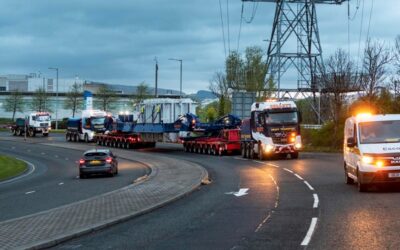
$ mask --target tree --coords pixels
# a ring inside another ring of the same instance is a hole
[[[133,96],[132,101],[134,105],[140,104],[142,101],[150,97],[150,92],[149,87],[145,82],[141,82],[136,88],[136,91],[134,95],[133,94],[132,98]]]
[[[354,64],[349,58],[348,54],[342,49],[338,49],[333,56],[332,54],[325,63],[326,71],[325,75],[323,77],[323,89],[327,92],[326,96],[328,97],[330,114],[329,119],[333,121],[334,135],[336,135],[338,131],[339,126],[344,120],[346,115],[344,111],[345,99],[347,93],[358,89],[357,82],[353,73],[355,68],[354,69]]]
[[[378,88],[383,86],[383,82],[387,76],[388,70],[388,64],[393,60],[392,56],[390,52],[385,46],[382,42],[371,42],[371,40],[368,40],[364,51],[363,66],[363,71],[361,75],[360,82],[361,89],[365,92],[363,99],[367,102],[371,104],[376,101]]]
[[[32,110],[39,112],[43,112],[48,111],[46,112],[51,112],[51,109],[49,103],[49,96],[46,92],[44,88],[40,87],[34,92],[32,101],[31,106],[30,104]]]
[[[12,118],[13,122],[15,117],[16,112],[23,112],[24,103],[22,94],[20,93],[18,89],[16,90],[11,92],[9,96],[6,98],[4,106],[4,110],[8,112],[12,112],[13,113]]]
[[[218,97],[219,101],[218,114],[220,116],[222,116],[230,112],[230,107],[229,102],[230,104],[229,95],[229,87],[226,75],[221,72],[216,72],[213,78],[210,82],[209,89],[214,95]]]
[[[114,91],[106,85],[102,85],[98,90],[95,96],[97,100],[98,104],[98,105],[101,109],[105,111],[109,111],[113,106],[116,100],[116,95]]]
[[[64,104],[64,106],[66,109],[70,109],[72,112],[72,116],[75,117],[75,113],[79,110],[82,104],[82,85],[78,84],[75,82],[71,87],[69,92],[66,95],[66,100]]]

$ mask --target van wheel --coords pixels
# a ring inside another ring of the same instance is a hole
[[[368,191],[368,189],[369,185],[367,184],[361,183],[360,178],[361,180],[359,173],[357,169],[357,183],[358,191],[360,192],[364,192]]]
[[[350,177],[349,177],[347,169],[347,167],[346,163],[344,163],[344,167],[345,179],[345,183],[350,185],[354,184],[354,180]]]

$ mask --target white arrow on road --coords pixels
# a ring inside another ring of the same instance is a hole
[[[229,195],[231,194],[235,195],[237,197],[243,196],[249,194],[247,193],[249,189],[250,188],[242,188],[237,192],[231,192],[225,193]]]

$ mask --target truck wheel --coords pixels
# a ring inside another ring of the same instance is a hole
[[[249,146],[249,151],[248,149],[249,155],[249,159],[254,159],[255,157],[254,147],[253,143],[250,143]]]
[[[17,129],[11,129],[11,132],[13,136],[16,136],[17,135],[16,130]]]
[[[259,150],[258,154],[258,158],[261,162],[262,161],[266,158],[264,156],[262,144],[259,142],[258,145],[258,150]]]
[[[84,140],[87,144],[89,142],[88,135],[86,132],[84,136]]]
[[[246,151],[247,147],[246,149],[246,143],[242,143],[241,146],[241,154],[243,158],[246,158],[247,152]]]
[[[218,150],[218,155],[221,156],[224,154],[223,148],[221,147],[219,147]]]
[[[298,159],[299,153],[297,152],[292,153],[290,155],[292,160],[293,159]]]
[[[45,137],[48,137],[49,133],[43,133],[44,138]]]
[[[73,136],[73,141],[76,142],[78,141],[78,136],[79,135],[75,134]]]

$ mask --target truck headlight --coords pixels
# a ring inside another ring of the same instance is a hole
[[[266,145],[265,148],[265,152],[269,153],[269,152],[273,151],[274,147],[275,146],[270,145]]]
[[[366,164],[372,164],[373,160],[374,161],[373,157],[367,156],[362,156],[362,162]]]
[[[302,146],[302,144],[300,143],[296,143],[295,146],[296,149],[300,149]]]

